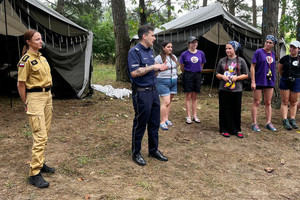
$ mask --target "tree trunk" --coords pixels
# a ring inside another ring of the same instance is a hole
[[[252,0],[252,7],[253,21],[253,26],[256,27],[257,27],[257,11],[256,0]]]
[[[281,16],[281,20],[280,20],[281,22],[286,14],[286,8],[287,4],[286,0],[281,0],[282,10]],[[280,36],[278,37],[283,38],[284,38],[285,33],[283,28],[280,28],[280,29],[279,33],[280,31]]]
[[[300,0],[296,0],[296,5],[297,13],[296,11],[298,19],[297,20],[297,25],[296,29],[297,27],[296,36],[296,40],[299,41],[300,41]]]
[[[271,0],[273,1],[267,0],[263,0],[263,8],[262,29],[262,33],[263,39],[269,34],[273,35],[278,38],[278,18],[279,4],[279,0]],[[272,103],[273,107],[279,109],[281,104],[281,99],[279,89],[279,84],[280,80],[279,79],[278,67],[276,64],[276,80],[275,85],[274,92],[272,100]],[[274,50],[276,54],[276,63],[277,65],[278,64],[279,58],[279,45],[277,44],[278,45],[274,45]]]
[[[111,0],[112,12],[114,24],[114,28],[116,52],[116,60],[115,64],[116,68],[116,77],[117,81],[129,81],[129,78],[127,68],[127,62],[128,52],[130,48],[130,43],[127,26],[126,23],[127,19],[126,18],[126,12],[125,1],[123,0]]]
[[[235,0],[229,0],[229,13],[231,13],[234,17],[235,15]]]
[[[168,13],[167,12],[168,17],[168,22],[171,18],[171,0],[167,0],[167,4],[166,2]]]
[[[207,0],[203,0],[203,7],[206,7],[207,5]]]
[[[139,0],[139,5],[140,13],[139,11],[140,19],[140,25],[144,25],[147,24],[147,19],[146,12],[145,1],[143,0]]]
[[[57,7],[56,11],[62,15],[64,16],[64,6],[65,0],[58,0],[57,3]]]

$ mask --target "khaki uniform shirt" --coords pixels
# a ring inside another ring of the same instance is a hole
[[[41,56],[41,54],[39,51],[37,54],[31,51],[27,50],[27,52],[21,59],[18,64],[18,81],[22,81],[25,82],[26,88],[26,89],[39,88],[51,87],[52,85],[52,79],[51,74],[50,67],[45,57]]]

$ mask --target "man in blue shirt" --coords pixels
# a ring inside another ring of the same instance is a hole
[[[131,49],[128,54],[128,66],[129,76],[131,80],[133,93],[132,96],[135,115],[133,122],[132,137],[132,160],[139,165],[147,165],[140,153],[141,149],[141,142],[147,126],[148,134],[149,157],[153,157],[164,162],[168,160],[158,149],[158,132],[160,121],[160,103],[158,94],[156,90],[155,81],[155,71],[163,71],[168,68],[166,64],[155,64],[153,50],[149,47],[152,47],[155,40],[154,32],[154,28],[147,25],[142,25],[138,31],[139,43]]]

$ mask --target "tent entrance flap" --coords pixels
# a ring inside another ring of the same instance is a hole
[[[25,26],[21,21],[15,10],[13,10],[11,5],[9,1],[7,0],[5,0],[6,8],[4,8],[4,2],[3,0],[0,4],[0,34],[4,35],[9,34],[7,35],[16,36],[20,36],[24,34],[24,33],[27,29]],[[7,20],[7,23],[5,23],[5,16]],[[6,25],[7,27],[7,33],[6,32]]]
[[[228,41],[230,41],[231,40],[225,29],[223,28],[222,24],[218,22],[207,32],[203,35],[204,38],[212,42],[217,45],[226,45]]]

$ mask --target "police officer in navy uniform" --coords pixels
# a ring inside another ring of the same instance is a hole
[[[154,28],[147,25],[142,25],[138,31],[139,43],[131,49],[128,54],[128,66],[129,76],[131,80],[133,93],[132,96],[135,115],[133,122],[132,137],[132,160],[139,165],[146,165],[146,162],[140,153],[141,149],[141,142],[147,126],[148,136],[149,157],[153,157],[161,161],[166,161],[169,159],[158,150],[158,132],[160,121],[160,102],[158,94],[156,90],[155,81],[155,71],[163,71],[168,68],[166,63],[160,64],[155,64],[155,63],[152,47],[155,40],[154,32]]]
[[[29,183],[39,188],[44,188],[49,186],[49,182],[44,179],[41,173],[55,173],[55,168],[48,167],[45,163],[45,158],[44,154],[48,138],[52,116],[52,96],[51,92],[52,80],[50,67],[45,57],[43,57],[39,51],[42,48],[43,42],[41,38],[41,34],[35,30],[27,30],[24,35],[24,42],[25,44],[22,52],[23,56],[18,64],[18,90],[21,98],[25,106],[25,110],[28,116],[30,125],[32,130],[33,143],[32,152],[32,159],[30,163],[30,172]]]

